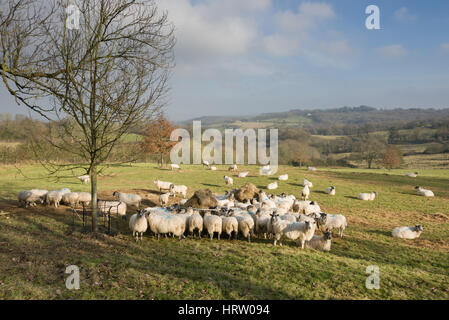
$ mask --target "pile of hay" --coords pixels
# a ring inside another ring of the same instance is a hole
[[[184,208],[193,207],[193,208],[206,209],[210,209],[218,206],[218,203],[215,196],[213,194],[209,189],[203,189],[195,192],[193,196],[184,204]]]
[[[246,183],[246,184],[236,191],[235,191],[234,195],[235,199],[241,202],[245,201],[246,199],[250,200],[254,198],[258,199],[258,196],[259,190],[254,184],[250,183]]]

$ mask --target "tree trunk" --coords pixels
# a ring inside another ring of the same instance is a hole
[[[92,232],[97,234],[98,230],[98,223],[97,214],[98,216],[97,209],[97,176],[96,167],[94,166],[91,171],[91,194],[92,222]]]

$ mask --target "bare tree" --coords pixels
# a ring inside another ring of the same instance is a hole
[[[0,55],[2,79],[8,90],[17,100],[48,119],[58,120],[58,124],[49,126],[47,132],[37,145],[46,142],[54,147],[73,154],[81,163],[52,167],[54,171],[81,166],[91,177],[92,209],[92,231],[97,233],[97,176],[114,148],[123,136],[144,119],[157,115],[166,101],[165,97],[168,91],[167,81],[174,63],[173,49],[174,43],[173,27],[168,21],[166,12],[160,13],[153,1],[140,2],[135,0],[76,0],[79,16],[79,28],[71,29],[68,23],[68,1],[49,0],[43,8],[41,1],[29,0],[0,0],[5,9],[1,15],[0,31],[2,51]],[[42,107],[47,100],[48,106]]]

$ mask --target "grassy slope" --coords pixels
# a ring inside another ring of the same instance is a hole
[[[280,183],[279,193],[284,191],[298,196],[302,179],[306,177],[313,182],[312,199],[317,200],[326,212],[346,214],[349,226],[343,239],[334,239],[330,254],[298,249],[294,243],[286,242],[283,247],[274,247],[270,240],[256,239],[250,244],[241,240],[229,240],[188,239],[181,242],[170,238],[157,241],[149,234],[145,234],[143,246],[133,242],[124,221],[119,221],[123,233],[117,237],[101,236],[95,237],[82,233],[79,222],[73,232],[71,227],[72,215],[65,207],[58,210],[50,208],[18,209],[14,196],[19,190],[37,187],[52,189],[66,186],[76,191],[88,190],[88,186],[82,186],[75,178],[64,178],[58,182],[49,181],[40,167],[22,167],[25,178],[12,167],[0,169],[0,210],[9,213],[0,215],[0,298],[62,298],[195,299],[257,299],[262,298],[285,299],[377,299],[382,298],[405,299],[448,299],[449,261],[449,172],[442,170],[420,170],[420,177],[415,179],[404,177],[405,171],[338,169],[320,170],[314,173],[290,167],[281,167],[278,174],[289,173],[289,181]],[[109,169],[108,175],[100,178],[100,196],[108,198],[115,189],[131,191],[145,195],[147,205],[157,200],[152,181],[157,178],[188,185],[190,189],[209,188],[215,192],[224,193],[223,177],[228,172],[203,170],[200,166],[185,166],[181,173],[158,169],[151,165],[139,165],[131,167],[120,166]],[[423,223],[425,230],[420,239],[413,241],[398,241],[389,235],[394,226]],[[65,266],[75,264],[81,268],[81,291],[65,290]],[[365,270],[368,265],[379,265],[381,273],[381,290],[367,290],[364,285],[366,277]],[[248,166],[254,177],[233,179],[238,187],[249,180],[262,188],[275,178],[256,176],[257,168]],[[414,195],[413,188],[417,184],[433,189],[437,197],[429,200]],[[380,192],[376,202],[362,202],[353,198],[360,192],[367,192],[373,190]],[[331,184],[337,186],[337,196],[331,198],[320,191]]]

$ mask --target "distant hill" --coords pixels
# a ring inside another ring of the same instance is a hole
[[[359,107],[345,107],[333,109],[317,109],[291,110],[286,112],[266,113],[254,116],[245,116],[241,117],[231,116],[206,116],[181,122],[181,125],[189,125],[195,120],[201,120],[204,127],[214,127],[219,128],[226,127],[230,128],[235,127],[278,127],[299,126],[305,128],[322,128],[332,126],[362,125],[367,124],[377,125],[380,124],[384,125],[399,123],[406,123],[429,120],[436,120],[449,119],[449,108],[441,109],[427,108],[429,109],[420,109],[416,108],[404,109],[400,108],[394,109],[379,109],[367,106],[361,106]]]

